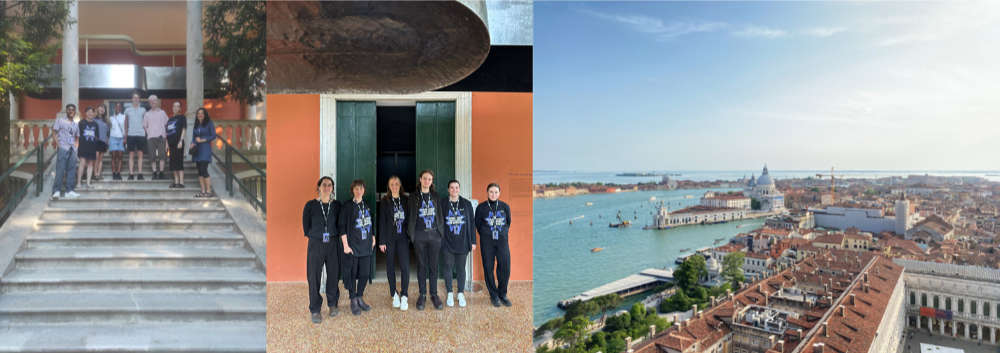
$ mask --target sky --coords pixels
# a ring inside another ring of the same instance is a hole
[[[833,166],[840,170],[1000,170],[1000,1],[935,3],[809,2],[750,3],[604,2],[535,2],[533,161],[535,170],[607,171],[638,170],[751,170],[766,164],[775,170],[825,170]]]

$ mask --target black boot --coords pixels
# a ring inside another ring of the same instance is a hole
[[[490,299],[493,306],[496,307],[500,307],[501,305],[499,300],[495,297],[491,297]]]
[[[500,302],[505,306],[509,307],[513,305],[512,304],[510,300],[505,296],[500,298]]]
[[[416,305],[418,310],[423,310],[425,306],[426,300],[426,295],[422,294],[418,297],[417,303]]]
[[[358,304],[358,299],[356,298],[352,298],[351,300],[350,307],[352,314],[356,316],[361,314],[361,310]]]
[[[339,311],[337,307],[338,306],[329,306],[329,317],[334,317],[338,315]]]
[[[357,298],[359,307],[364,311],[369,311],[371,308],[368,304],[364,302],[363,297],[359,297]]]
[[[435,309],[440,310],[442,309],[442,302],[439,297],[435,294],[432,294],[431,297],[432,302],[435,308]]]

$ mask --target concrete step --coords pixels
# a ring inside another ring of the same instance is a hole
[[[99,231],[104,230],[177,230],[200,231],[236,231],[234,220],[229,219],[179,220],[138,220],[113,218],[103,220],[99,219],[89,220],[39,220],[36,224],[36,229],[43,232]]]
[[[230,218],[224,207],[190,208],[106,208],[92,209],[70,208],[50,208],[45,208],[39,219],[43,220],[79,220],[102,219],[125,218],[135,220],[190,220],[209,219],[216,220]]]
[[[38,232],[30,234],[26,237],[26,248],[46,248],[72,246],[119,246],[142,247],[173,246],[220,247],[245,247],[245,239],[240,233],[219,231],[213,232],[160,231],[100,231],[96,232],[46,233]]]
[[[192,196],[139,197],[137,196],[132,196],[125,198],[117,198],[113,200],[90,198],[85,198],[82,196],[76,199],[60,198],[49,202],[49,207],[60,208],[103,208],[107,207],[114,208],[139,207],[185,208],[205,208],[218,207],[222,206],[221,202],[217,197],[209,198],[196,198]]]
[[[54,269],[77,268],[134,268],[138,271],[149,268],[212,267],[219,268],[253,268],[256,264],[256,256],[246,248],[229,248],[178,246],[146,247],[124,246],[99,246],[94,247],[32,248],[22,250],[15,255],[15,264],[17,269]]]
[[[63,293],[45,293],[11,294],[0,296],[0,324],[60,324],[93,322],[131,324],[142,322],[180,323],[222,321],[266,320],[266,298],[264,293],[238,293],[214,294],[163,292],[105,292],[83,292],[70,295]]]
[[[0,280],[0,291],[5,293],[44,292],[60,291],[73,292],[92,290],[109,291],[145,291],[214,292],[235,292],[258,291],[263,293],[265,289],[265,277],[263,272],[252,268],[222,268],[200,267],[198,268],[152,268],[146,269],[124,268],[106,268],[48,269],[16,269]],[[69,296],[76,293],[64,293]]]
[[[114,200],[118,198],[147,197],[184,196],[188,196],[193,197],[196,193],[200,192],[200,188],[190,187],[181,189],[159,188],[119,188],[113,189],[89,187],[77,187],[75,191],[80,194],[80,198]]]
[[[205,352],[219,353],[266,352],[266,324],[263,319],[252,322],[228,322],[188,323],[183,325],[155,323],[138,323],[127,325],[86,323],[59,325],[15,325],[0,331],[0,352],[38,353],[43,352],[78,353],[87,352],[149,352],[172,353]]]
[[[125,189],[158,190],[176,190],[168,187],[173,183],[173,179],[167,180],[154,180],[132,181],[114,181],[106,178],[105,180],[93,182],[89,189],[100,190],[121,190]],[[194,180],[184,179],[185,188],[179,190],[192,189],[199,189],[198,180]]]
[[[193,168],[188,168],[184,170],[184,176],[186,180],[197,180],[197,169]],[[111,180],[113,173],[108,169],[102,171],[100,175],[105,180]],[[152,175],[150,170],[148,168],[144,168],[143,173],[144,180],[150,180]],[[128,181],[129,174],[126,170],[122,172],[123,181]],[[166,172],[168,178],[172,178],[172,173]]]

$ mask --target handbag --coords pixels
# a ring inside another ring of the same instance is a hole
[[[193,156],[192,157],[196,155],[197,144],[193,144],[189,150],[189,155]]]

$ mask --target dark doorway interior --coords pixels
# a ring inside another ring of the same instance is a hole
[[[377,128],[377,159],[376,174],[377,186],[376,190],[379,195],[387,192],[387,182],[390,176],[395,175],[399,176],[402,182],[403,191],[412,192],[416,187],[416,161],[415,157],[416,143],[416,106],[411,106],[376,106]]]

